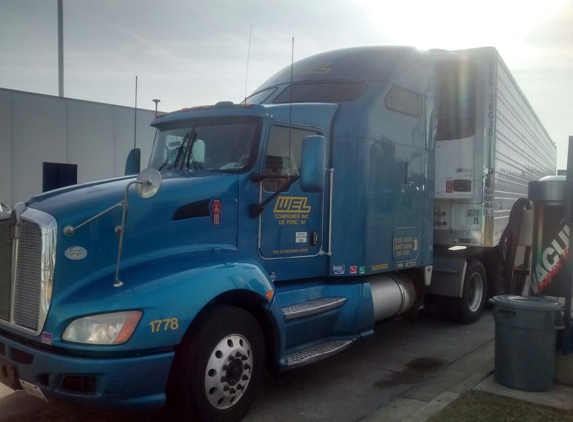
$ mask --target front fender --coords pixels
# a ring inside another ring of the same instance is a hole
[[[265,307],[271,308],[271,301],[265,295],[275,288],[257,263],[246,261],[217,262],[216,256],[201,260],[193,259],[199,265],[189,268],[189,256],[162,259],[132,267],[122,271],[123,287],[113,289],[110,276],[93,281],[81,289],[75,289],[52,306],[55,311],[50,315],[47,328],[60,335],[54,336],[53,345],[74,349],[98,351],[126,351],[157,350],[171,348],[179,343],[190,325],[201,310],[214,299],[230,291],[246,291],[254,293]],[[111,312],[131,309],[143,311],[143,315],[131,339],[123,345],[115,346],[97,346],[76,344],[62,341],[60,336],[72,320],[93,313]]]

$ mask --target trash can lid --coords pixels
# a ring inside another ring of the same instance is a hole
[[[528,309],[532,310],[547,311],[552,311],[561,310],[563,306],[554,300],[543,296],[528,296],[506,295],[502,295],[491,298],[490,302],[496,305],[512,308]]]

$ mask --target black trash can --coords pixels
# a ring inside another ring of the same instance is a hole
[[[541,296],[525,296],[504,295],[496,296],[490,300],[494,305],[493,313],[496,324],[495,329],[495,371],[494,378],[497,383],[512,388],[529,391],[548,391],[552,389],[553,385],[557,331],[563,328],[562,305],[555,301]]]

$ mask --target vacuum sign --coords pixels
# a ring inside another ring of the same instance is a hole
[[[564,225],[562,229],[558,233],[552,240],[549,246],[543,249],[541,254],[537,253],[535,269],[532,278],[532,288],[535,293],[542,293],[547,294],[547,287],[551,285],[559,272],[561,268],[566,262],[568,255],[569,237],[570,233],[568,225]]]

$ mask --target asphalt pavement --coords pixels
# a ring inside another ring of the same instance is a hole
[[[248,422],[313,422],[318,421],[343,422],[424,422],[467,391],[473,389],[563,409],[573,410],[573,386],[557,384],[549,392],[526,392],[502,386],[494,381],[494,323],[490,310],[474,325],[461,325],[443,320],[434,310],[428,309],[415,321],[403,320],[389,321],[376,326],[373,338],[319,363],[282,373],[277,377],[267,375],[252,408],[243,421]],[[64,403],[47,403],[22,391],[15,392],[0,384],[0,422],[123,422],[170,421],[173,417],[164,409],[143,413],[104,413]],[[573,379],[573,357],[568,357],[560,364],[563,372]]]
[[[331,422],[378,421],[423,421],[454,400],[461,394],[479,383],[492,373],[494,364],[494,321],[488,310],[476,324],[462,325],[444,320],[430,309],[413,321],[401,319],[378,324],[372,339],[354,346],[338,355],[315,364],[282,373],[277,377],[266,375],[260,391],[244,422],[327,421]],[[142,413],[106,413],[57,402],[48,404],[22,391],[14,392],[0,384],[0,422],[109,422],[114,421],[123,422],[168,421],[172,418],[166,410]]]

